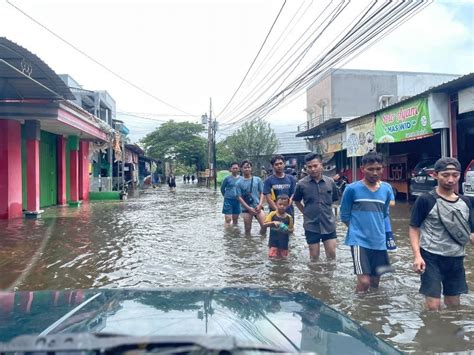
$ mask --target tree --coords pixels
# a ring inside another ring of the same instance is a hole
[[[245,159],[250,159],[253,163],[254,167],[259,167],[265,164],[276,150],[278,146],[278,140],[274,131],[271,127],[269,123],[262,120],[253,121],[247,122],[234,133],[225,140],[225,144],[232,153],[234,160],[241,161]]]
[[[231,162],[235,161],[236,159],[233,153],[230,149],[227,143],[227,139],[216,144],[216,163],[217,167],[219,170],[228,169]]]
[[[203,170],[206,159],[206,150],[207,140],[199,135],[206,129],[200,124],[185,122],[176,122],[171,120],[164,123],[154,131],[145,136],[141,141],[143,144],[147,155],[154,158],[169,161],[175,161],[186,166],[196,166],[196,170]]]

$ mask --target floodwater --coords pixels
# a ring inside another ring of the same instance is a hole
[[[220,194],[202,187],[178,184],[177,192],[171,192],[165,187],[147,190],[138,197],[123,201],[106,201],[85,203],[78,208],[58,207],[47,209],[40,220],[24,220],[0,221],[0,289],[21,290],[42,290],[107,287],[140,288],[173,287],[218,287],[244,285],[295,290],[307,292],[361,323],[373,332],[403,351],[420,353],[474,350],[474,294],[462,296],[461,309],[430,312],[423,311],[423,297],[418,293],[419,277],[411,271],[412,256],[407,234],[409,205],[400,201],[392,211],[392,221],[398,249],[390,254],[395,273],[382,276],[381,289],[362,295],[354,294],[355,280],[349,248],[343,245],[345,226],[338,224],[338,253],[336,261],[326,261],[323,252],[321,262],[310,262],[303,232],[301,214],[297,213],[295,233],[290,242],[289,260],[271,261],[267,258],[267,239],[257,236],[258,228],[255,224],[252,237],[244,237],[242,223],[236,228],[224,229],[221,212],[222,200]],[[474,291],[474,246],[468,246],[465,264],[469,288]]]

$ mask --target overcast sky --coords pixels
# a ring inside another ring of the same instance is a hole
[[[201,114],[209,110],[209,97],[213,100],[214,115],[221,112],[241,82],[283,4],[283,0],[213,1],[68,1],[14,0],[10,1],[35,19],[109,68],[160,99],[179,109],[172,108],[128,85],[67,45],[3,0],[0,0],[0,34],[26,48],[37,55],[59,74],[68,73],[87,90],[107,90],[116,101],[119,117],[125,120],[131,131],[131,138],[135,140],[157,127],[161,120],[169,119],[197,121]],[[436,1],[353,60],[343,63],[345,68],[435,72],[465,74],[474,71],[474,1]],[[265,46],[246,81],[225,114],[218,117],[224,124],[235,119],[253,99],[270,97],[273,90],[265,91],[265,85],[270,79],[262,80],[282,58],[284,54],[296,47],[295,42],[327,5],[335,7],[341,2],[287,0]],[[332,26],[312,48],[301,63],[301,70],[324,52],[325,45],[352,20],[369,1],[353,1]],[[304,89],[300,96],[266,118],[274,124],[287,125],[289,130],[306,120]],[[257,84],[261,90],[252,95],[252,90]],[[133,112],[135,116],[124,116],[122,112]],[[194,116],[179,116],[183,111]],[[136,116],[152,117],[154,121]],[[267,55],[272,48],[272,55]]]

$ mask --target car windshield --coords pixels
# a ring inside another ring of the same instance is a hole
[[[118,343],[149,336],[157,350],[168,337],[189,337],[189,348],[210,351],[213,340],[240,345],[252,344],[290,352],[349,354],[360,353],[448,353],[474,351],[473,291],[474,247],[452,245],[446,228],[428,225],[435,216],[424,193],[441,188],[432,169],[438,156],[456,156],[462,167],[459,185],[448,183],[449,191],[473,197],[474,187],[465,165],[474,158],[474,124],[471,97],[474,80],[474,1],[274,0],[9,0],[0,2],[0,343],[0,352],[68,351],[57,347],[59,341],[89,344],[114,352]],[[464,195],[458,211],[469,221]],[[446,270],[429,264],[451,259]],[[194,337],[209,339],[199,344]]]

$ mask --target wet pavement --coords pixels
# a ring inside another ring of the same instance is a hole
[[[412,257],[407,234],[409,205],[400,201],[392,211],[393,228],[399,249],[389,254],[396,272],[383,276],[380,290],[363,295],[354,295],[355,280],[349,248],[343,245],[345,226],[338,224],[338,253],[336,261],[325,261],[324,252],[319,263],[310,262],[302,227],[302,216],[297,212],[295,234],[290,243],[289,260],[271,261],[267,258],[267,239],[257,236],[259,226],[254,222],[253,236],[245,237],[241,220],[238,228],[224,229],[221,212],[222,200],[220,194],[202,187],[178,184],[177,192],[171,192],[165,187],[147,190],[138,197],[123,201],[110,201],[85,203],[78,208],[48,208],[41,219],[0,221],[0,288],[12,290],[54,290],[106,287],[135,288],[182,287],[215,287],[245,285],[281,288],[307,292],[361,323],[377,335],[404,351],[420,353],[431,352],[474,350],[474,294],[462,295],[462,309],[428,313],[423,310],[423,298],[418,294],[419,278],[411,270]],[[465,265],[469,288],[474,291],[474,247],[468,245]]]

